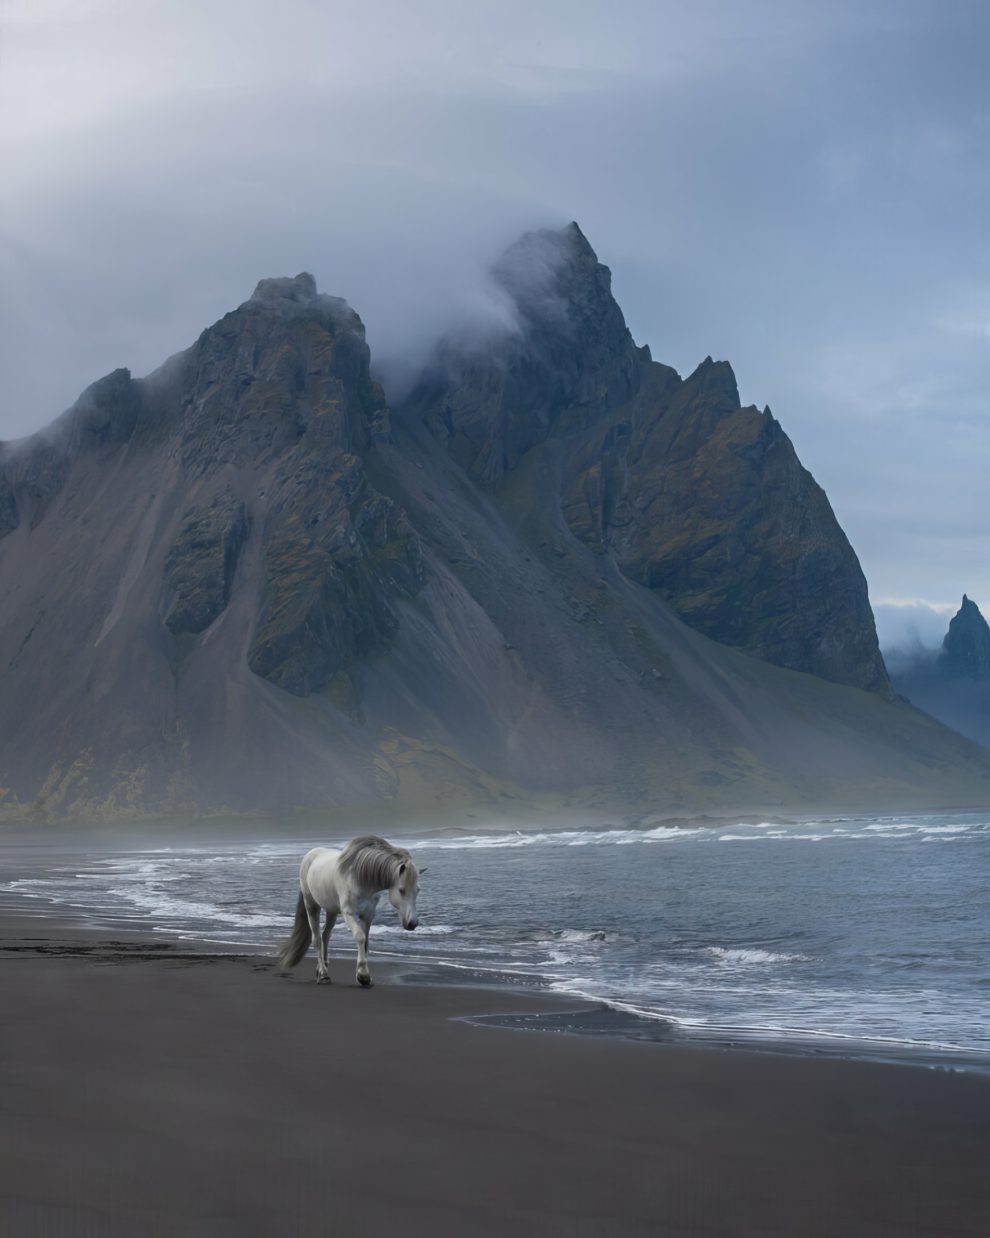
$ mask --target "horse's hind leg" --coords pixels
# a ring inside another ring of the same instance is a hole
[[[326,984],[331,982],[328,970],[328,946],[331,933],[336,921],[336,914],[327,910],[326,918],[322,933],[321,946],[322,944],[321,956],[324,969],[324,977]]]
[[[307,900],[306,905],[307,915],[312,936],[313,945],[317,955],[317,979],[318,983],[330,982],[324,954],[320,928],[320,907],[318,903]]]

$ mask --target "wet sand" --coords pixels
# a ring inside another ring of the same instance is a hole
[[[172,943],[71,927],[47,917],[28,918],[0,911],[0,1235],[53,1236],[225,1235],[549,1235],[828,1238],[981,1235],[990,1233],[990,1078],[911,1068],[513,1031],[463,1021],[465,1015],[571,1009],[575,1003],[504,990],[403,985],[381,964],[372,991],[356,988],[351,962],[334,961],[332,986],[312,984],[309,960],[290,980],[278,976],[267,959],[211,957]]]

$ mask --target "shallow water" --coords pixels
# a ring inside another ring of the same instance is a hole
[[[402,933],[385,899],[372,935],[372,953],[500,975],[533,977],[552,990],[599,999],[632,1016],[704,1037],[883,1047],[889,1057],[917,1054],[990,1068],[990,817],[958,816],[825,819],[796,825],[582,830],[403,839],[426,873],[419,902],[420,930]],[[0,887],[18,895],[67,903],[93,915],[186,936],[272,949],[292,924],[298,861],[313,840],[296,839],[63,855],[57,863],[38,858]],[[353,955],[349,933],[338,925],[331,952]]]

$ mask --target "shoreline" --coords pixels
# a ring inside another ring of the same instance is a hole
[[[859,1036],[840,1029],[815,1031],[815,1025],[790,1027],[784,1018],[764,1024],[692,1019],[652,1002],[644,1005],[614,987],[603,996],[579,981],[572,983],[524,962],[502,966],[480,958],[441,957],[436,950],[390,953],[387,939],[376,940],[373,958],[401,983],[466,987],[563,999],[570,1007],[522,1019],[481,1012],[478,1017],[494,1026],[604,1038],[649,1042],[694,1048],[890,1064],[990,1076],[990,1053],[963,1037],[955,1044],[949,1027],[923,1038],[872,1033],[872,1027]],[[119,937],[137,933],[144,942],[151,936],[193,952],[219,957],[253,955],[273,949],[272,942],[249,942],[243,932],[225,938],[223,925],[154,925],[143,915],[118,914],[84,897],[86,883],[80,884],[77,904],[58,903],[46,895],[0,889],[0,925],[7,914],[48,921],[44,933],[71,920],[79,931]],[[230,833],[214,840],[201,837],[159,840],[153,848],[145,838],[121,838],[114,831],[95,841],[89,833],[70,841],[44,832],[16,843],[9,839],[5,852],[9,870],[22,878],[48,873],[54,860],[71,866],[100,853],[137,855],[255,845],[252,841]],[[437,830],[440,839],[453,833],[473,846],[478,826],[471,824],[455,831]],[[673,827],[645,822],[620,834],[672,832]],[[340,966],[352,947],[338,936],[333,954]],[[305,848],[312,840],[284,838],[277,841]],[[596,836],[601,831],[591,828],[565,831]],[[714,829],[712,817],[694,818]],[[486,847],[483,834],[476,844]]]
[[[967,1048],[890,1038],[859,1038],[804,1030],[690,1025],[674,1017],[638,1010],[633,1003],[601,998],[555,986],[537,973],[395,955],[377,948],[371,958],[375,969],[390,985],[472,991],[476,994],[518,995],[522,1001],[540,1000],[552,1008],[528,1012],[480,1011],[464,1018],[472,1024],[512,1030],[678,1047],[703,1052],[726,1052],[874,1064],[990,1078],[990,1055]],[[130,921],[111,917],[98,918],[76,906],[62,913],[41,897],[0,892],[0,959],[11,954],[92,958],[115,963],[129,960],[203,962],[247,960],[255,967],[274,966],[274,956],[248,943],[174,933],[163,929],[130,927]],[[346,973],[354,958],[349,945],[331,951],[329,958],[336,971]],[[310,978],[313,955],[309,953],[288,978],[304,983]],[[24,926],[45,925],[51,932],[25,935]]]
[[[541,833],[571,829],[583,831],[630,829],[721,827],[765,823],[788,825],[866,817],[990,814],[990,800],[936,804],[922,797],[891,804],[889,798],[873,801],[770,804],[731,811],[718,805],[692,811],[673,809],[634,811],[621,804],[593,806],[557,801],[548,803],[522,802],[507,812],[504,806],[468,805],[457,811],[432,812],[415,806],[389,811],[381,806],[360,805],[323,812],[306,810],[282,815],[217,813],[186,817],[151,814],[108,819],[68,818],[37,820],[28,815],[0,813],[0,842],[12,845],[41,845],[84,836],[88,843],[137,843],[164,838],[177,845],[261,838],[315,838],[380,833],[398,838],[465,836],[503,832]]]
[[[5,997],[0,1027],[0,1232],[53,1235],[326,1234],[328,1224],[358,1232],[506,1234],[729,1235],[739,1238],[975,1237],[986,1232],[990,1193],[985,1167],[990,1148],[990,1080],[972,1074],[586,1035],[509,1035],[512,1020],[587,1017],[574,1000],[510,988],[403,982],[404,967],[378,963],[370,992],[354,985],[352,960],[331,959],[332,986],[316,986],[307,974],[278,977],[271,960],[244,953],[223,955],[153,934],[108,930],[43,913],[15,916],[6,898],[0,908],[0,979]]]

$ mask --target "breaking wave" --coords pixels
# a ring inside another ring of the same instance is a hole
[[[408,845],[419,850],[485,850],[549,846],[584,847],[602,845],[633,845],[681,840],[702,833],[704,827],[673,827],[660,826],[649,829],[565,830],[548,832],[530,832],[518,831],[462,836],[451,838],[423,838],[407,840]]]
[[[782,953],[756,948],[736,948],[713,946],[705,948],[705,953],[723,963],[739,965],[753,965],[803,962],[809,961],[807,956],[800,954]]]

